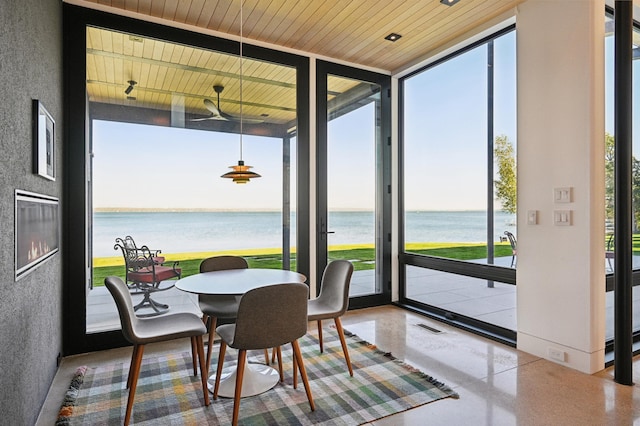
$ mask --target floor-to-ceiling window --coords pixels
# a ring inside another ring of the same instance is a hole
[[[166,264],[179,262],[183,277],[197,271],[199,262],[206,257],[224,254],[243,256],[255,267],[282,268],[284,262],[295,269],[295,219],[290,206],[295,204],[295,193],[282,184],[296,179],[295,145],[290,142],[296,124],[296,71],[294,67],[153,39],[132,34],[87,27],[87,87],[91,124],[92,264],[92,289],[87,300],[87,330],[96,332],[119,326],[119,319],[114,308],[110,320],[101,288],[107,275],[125,276],[124,256],[116,242],[131,235],[137,245],[161,250]],[[167,292],[156,291],[154,297],[175,309],[198,310],[188,295],[169,288]],[[240,184],[220,177],[241,159],[261,176]],[[144,304],[137,312],[141,315],[155,314],[151,304]]]
[[[401,79],[401,220],[401,301],[463,326],[488,330],[493,334],[509,339],[515,339],[516,322],[515,271],[517,263],[516,193],[516,131],[515,32],[510,28],[462,50]]]
[[[70,119],[78,125],[70,132],[67,182],[70,192],[66,222],[76,224],[76,234],[69,237],[69,303],[76,303],[66,314],[72,326],[67,329],[70,353],[118,344],[120,333],[107,331],[119,328],[118,316],[102,283],[106,275],[124,276],[124,258],[114,243],[130,234],[138,245],[161,251],[166,265],[177,263],[184,276],[197,272],[201,258],[218,254],[233,254],[245,257],[251,266],[292,269],[308,274],[308,193],[297,189],[308,185],[308,78],[308,59],[221,39],[65,5],[67,20],[67,97]],[[191,297],[172,288],[150,295],[174,310],[198,309]],[[221,177],[242,161],[260,176],[245,182]]]

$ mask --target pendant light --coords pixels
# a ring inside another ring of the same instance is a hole
[[[243,158],[242,143],[243,145],[243,0],[240,0],[240,159],[237,165],[228,166],[233,170],[222,175],[221,177],[233,179],[233,182],[240,184],[246,184],[253,178],[260,178],[261,175],[251,171],[252,166],[245,165]]]

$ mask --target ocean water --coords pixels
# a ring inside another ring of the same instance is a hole
[[[138,245],[146,245],[152,249],[161,249],[166,253],[175,253],[257,248],[282,247],[282,220],[280,212],[95,212],[94,216],[93,237],[93,257],[119,256],[121,252],[114,250],[115,238],[131,235]],[[406,212],[405,221],[405,242],[479,242],[486,241],[486,213],[475,211],[452,212],[438,211]],[[374,243],[374,212],[331,212],[329,216],[329,230],[335,232],[329,235],[329,245]],[[506,230],[515,231],[515,215],[495,212],[495,240]],[[291,245],[295,247],[295,215],[291,217]]]

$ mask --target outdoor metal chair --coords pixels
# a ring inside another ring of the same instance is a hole
[[[137,248],[131,237],[125,237],[125,239],[116,238],[115,250],[121,249],[124,258],[125,266],[125,282],[129,288],[143,295],[143,300],[134,307],[135,312],[143,308],[151,308],[154,312],[142,314],[139,313],[138,316],[153,316],[162,314],[168,310],[170,306],[154,301],[151,297],[151,293],[167,290],[174,286],[173,284],[163,286],[162,282],[175,278],[180,278],[181,274],[181,269],[177,267],[178,262],[174,262],[172,266],[165,266],[162,264],[165,260],[163,256],[159,256],[160,250],[151,250],[146,246]]]
[[[509,241],[512,251],[512,258],[510,267],[512,267],[513,268],[516,262],[517,250],[517,241],[515,235],[508,231],[503,232],[507,237]]]
[[[606,247],[605,256],[610,271],[613,271],[613,267],[612,260],[615,259],[615,253],[614,248],[615,250],[614,239],[614,234],[610,234],[608,238]]]

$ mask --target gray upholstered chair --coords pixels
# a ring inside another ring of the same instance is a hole
[[[207,366],[210,365],[217,319],[222,319],[231,320],[235,319],[238,311],[239,303],[235,296],[231,295],[199,295],[198,298],[200,308],[203,313],[203,321],[207,326],[208,331]],[[200,265],[200,273],[234,269],[248,269],[248,262],[240,256],[224,256],[216,256],[204,259]],[[266,358],[268,364],[268,353],[266,353]]]
[[[244,294],[241,298],[235,324],[221,325],[216,330],[221,340],[213,398],[217,399],[224,360],[227,345],[239,350],[234,398],[233,419],[232,424],[237,425],[242,388],[242,384],[247,354],[247,350],[253,350],[279,347],[287,343],[291,343],[294,355],[293,359],[299,370],[304,384],[307,396],[312,412],[315,408],[300,349],[297,339],[305,335],[307,331],[307,311],[308,287],[301,283],[291,283],[267,286],[254,289]]]
[[[124,424],[129,424],[145,344],[177,339],[187,337],[191,338],[192,349],[197,349],[200,364],[201,378],[205,406],[210,404],[207,382],[208,372],[204,359],[203,336],[206,332],[206,328],[198,316],[191,313],[177,313],[150,318],[138,318],[135,314],[129,288],[119,277],[112,276],[105,278],[105,285],[114,298],[119,313],[123,336],[134,346],[127,383],[129,392]],[[194,372],[198,373],[194,365]]]
[[[350,283],[353,272],[353,266],[350,261],[342,260],[335,260],[328,264],[323,273],[321,284],[320,293],[317,298],[308,301],[308,321],[317,321],[320,352],[323,352],[322,320],[329,319],[333,319],[338,333],[350,375],[353,376],[353,372],[342,326],[340,318],[348,309]]]

